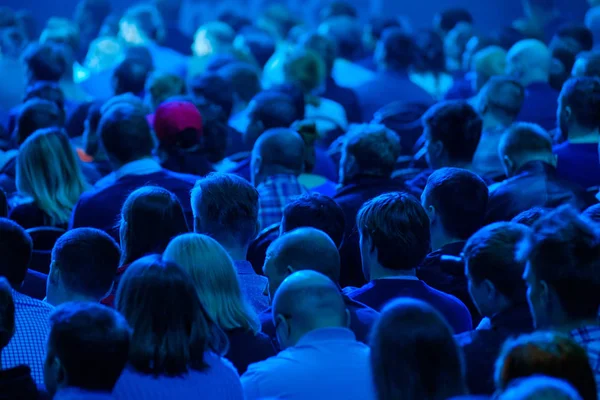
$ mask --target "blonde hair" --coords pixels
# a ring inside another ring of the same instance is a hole
[[[19,192],[32,197],[36,205],[50,217],[50,224],[55,225],[66,224],[69,220],[72,210],[83,192],[87,190],[88,185],[82,173],[74,151],[65,133],[57,128],[49,128],[36,131],[33,135],[26,139],[19,149],[16,171],[16,185]]]
[[[216,240],[204,235],[192,233],[179,236],[172,240],[163,254],[164,260],[176,263],[190,274],[201,302],[213,320],[225,331],[240,328],[251,331],[255,334],[260,331],[260,324],[257,314],[243,297],[234,264],[230,256]]]

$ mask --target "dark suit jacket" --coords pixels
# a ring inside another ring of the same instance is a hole
[[[344,212],[346,223],[346,229],[344,242],[340,251],[342,270],[341,269],[340,285],[343,287],[350,286],[359,287],[366,283],[362,270],[358,234],[356,230],[356,217],[359,210],[366,201],[385,193],[407,190],[404,183],[390,178],[386,178],[366,177],[358,177],[338,190],[334,197],[334,199],[340,206]]]
[[[541,161],[532,161],[522,166],[513,177],[503,182],[490,186],[490,195],[486,220],[487,224],[500,221],[509,221],[518,214],[534,207],[554,208],[566,204],[571,204],[580,209],[586,208],[588,202],[585,191],[577,185],[559,178],[554,167]]]
[[[348,122],[353,123],[358,123],[362,122],[362,114],[358,98],[355,92],[351,89],[339,86],[332,77],[326,79],[325,87],[325,91],[320,95],[324,98],[329,99],[338,103],[344,108]]]
[[[225,357],[232,362],[240,375],[245,373],[249,365],[258,362],[265,360],[270,357],[275,356],[276,352],[269,336],[261,332],[256,335],[249,331],[240,328],[231,330],[225,332],[229,341],[229,349]]]
[[[362,111],[363,121],[368,122],[372,120],[375,113],[385,106],[391,103],[401,101],[409,103],[422,103],[433,104],[434,101],[430,94],[419,86],[410,81],[407,73],[402,71],[387,71],[383,72],[379,72],[373,80],[359,87],[356,91]]]
[[[557,101],[560,94],[547,83],[541,82],[531,84],[525,88],[525,98],[517,121],[530,122],[535,123],[541,126],[548,131],[555,129],[557,125],[556,117]]]

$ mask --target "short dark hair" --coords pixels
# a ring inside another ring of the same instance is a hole
[[[276,41],[266,32],[255,29],[248,32],[243,31],[241,34],[243,38],[245,47],[246,47],[260,68],[262,69],[273,55],[276,49]]]
[[[189,82],[189,88],[195,99],[200,102],[212,104],[218,106],[227,118],[230,117],[233,109],[234,95],[232,84],[216,73],[204,73],[204,74],[196,76]]]
[[[202,305],[189,275],[176,264],[162,260],[159,255],[151,255],[140,259],[128,267],[121,280],[116,296],[116,308],[127,320],[133,330],[133,335],[129,355],[129,363],[138,371],[145,374],[175,376],[187,373],[189,369],[202,371],[208,368],[204,356],[208,349],[223,355],[223,347],[213,344],[215,334],[220,331],[214,324]]]
[[[518,223],[530,227],[534,225],[538,220],[548,212],[548,209],[541,207],[534,207],[524,211],[512,218],[511,222]]]
[[[514,304],[526,302],[526,285],[522,278],[525,267],[525,261],[518,258],[516,253],[521,242],[530,232],[528,227],[514,222],[499,222],[485,227],[474,234],[466,243],[463,252],[468,273],[472,280],[478,284],[485,280],[489,281],[494,284],[495,288]]]
[[[41,44],[32,44],[26,49],[23,55],[23,59],[30,74],[31,81],[47,81],[58,82],[65,73],[67,69],[67,64],[63,53],[60,48],[60,45],[52,42],[48,42]]]
[[[525,97],[525,92],[524,87],[516,80],[508,77],[496,76],[492,76],[480,91],[480,99],[484,101],[486,106],[496,111],[500,111],[513,120],[516,119],[521,110]]]
[[[19,146],[30,136],[36,131],[41,129],[57,127],[62,128],[65,122],[65,113],[60,109],[56,103],[47,100],[37,99],[31,99],[21,106],[17,119],[16,128],[16,141]]]
[[[124,318],[116,311],[102,305],[90,302],[80,302],[76,303],[67,303],[57,307],[50,317],[51,331],[48,339],[50,352],[55,354],[66,372],[69,386],[94,391],[112,391],[128,360],[131,332]]]
[[[381,41],[385,50],[385,61],[388,66],[395,69],[405,69],[414,64],[416,57],[416,46],[413,38],[400,28],[389,28],[382,33]]]
[[[421,71],[429,71],[441,73],[446,71],[446,64],[444,49],[444,44],[442,38],[435,32],[431,30],[425,30],[427,31],[418,32],[415,36],[415,67]]]
[[[374,17],[369,20],[370,33],[375,40],[379,40],[382,36],[385,31],[392,28],[401,28],[402,26],[397,18],[393,17]]]
[[[582,212],[583,215],[587,217],[591,220],[597,223],[600,223],[600,203],[591,206]]]
[[[552,140],[549,134],[542,128],[538,125],[530,123],[521,122],[513,124],[501,137],[498,147],[502,155],[519,156],[530,154],[545,153],[552,153]]]
[[[231,84],[234,91],[242,101],[248,102],[261,91],[261,85],[259,73],[255,67],[247,63],[241,62],[237,62],[222,67],[217,73]]]
[[[281,224],[282,232],[288,232],[301,227],[312,227],[322,231],[328,235],[333,241],[338,249],[341,247],[344,237],[346,221],[344,213],[340,206],[330,197],[316,193],[295,197],[288,202],[283,212],[283,216]]]
[[[305,118],[306,98],[305,94],[300,86],[294,83],[289,82],[285,82],[285,83],[274,85],[269,89],[269,92],[281,94],[288,96],[291,100],[294,106],[296,111],[295,116],[297,121]]]
[[[12,295],[12,289],[9,283],[5,277],[0,277],[0,350],[4,349],[8,344],[12,338],[15,330],[15,307]]]
[[[579,214],[573,207],[567,205],[550,212],[533,225],[533,232],[523,243],[521,256],[529,261],[529,265],[537,280],[545,282],[554,289],[566,314],[572,319],[591,318],[596,318],[600,304],[600,233],[595,223]]]
[[[565,82],[559,97],[559,102],[562,107],[570,107],[573,115],[576,120],[582,127],[594,130],[600,128],[600,79],[588,77],[580,77],[576,78],[572,78]]]
[[[155,146],[155,143],[146,116],[145,110],[130,104],[122,103],[111,107],[103,114],[98,126],[98,134],[108,155],[123,164],[139,159],[150,156]]]
[[[429,177],[423,193],[423,198],[426,204],[434,207],[439,215],[444,229],[455,238],[465,240],[483,226],[486,213],[489,195],[487,184],[476,174],[467,170],[456,168],[442,168],[432,173]]]
[[[46,81],[38,81],[27,87],[23,102],[26,102],[32,99],[40,99],[47,100],[53,102],[62,110],[64,110],[65,102],[65,97],[64,93],[60,87],[58,83],[54,82]]]
[[[429,128],[433,140],[438,140],[442,142],[450,160],[457,161],[471,162],[479,143],[482,131],[482,119],[468,102],[464,101],[443,101],[432,107],[423,115],[422,120],[425,127]]]
[[[101,299],[110,289],[119,266],[121,254],[120,249],[114,239],[104,232],[94,228],[80,228],[69,231],[59,238],[52,251],[52,257],[53,269],[57,268],[60,272],[61,279],[68,290],[95,298]]]
[[[600,78],[600,51],[591,51],[589,52],[581,53],[577,56],[577,60],[582,59],[585,61],[585,65],[583,68],[583,76],[587,77],[596,78]]]
[[[459,23],[464,22],[471,24],[473,23],[473,18],[471,14],[468,10],[461,8],[451,8],[453,9],[448,9],[438,14],[439,24],[440,29],[444,32],[448,32],[455,28]]]
[[[121,230],[122,254],[122,264],[128,264],[146,255],[156,253],[162,253],[173,238],[181,234],[188,233],[189,231],[183,208],[175,195],[162,187],[152,186],[144,186],[132,192],[124,202],[121,213],[121,225],[125,224],[125,229]]]
[[[567,38],[572,39],[578,43],[582,51],[591,51],[594,45],[594,40],[592,32],[585,25],[581,24],[569,24],[562,27],[556,32],[556,36],[562,39]]]
[[[384,268],[392,270],[408,270],[418,267],[430,251],[430,223],[429,218],[420,203],[408,193],[393,192],[381,195],[365,203],[358,213],[356,223],[360,234],[371,239],[373,248],[377,249],[379,262]]]
[[[255,105],[251,112],[254,117],[262,122],[266,130],[275,128],[290,127],[296,120],[301,119],[297,114],[297,110],[293,102],[292,98],[282,93],[268,91],[257,94],[251,101]]]
[[[383,125],[377,124],[363,124],[352,127],[346,136],[346,140],[341,151],[353,157],[361,174],[383,177],[389,178],[394,170],[398,158],[401,150],[400,140],[397,134]]]
[[[5,218],[0,218],[0,237],[3,237],[0,241],[0,253],[2,256],[0,259],[0,276],[4,277],[8,280],[12,287],[18,289],[24,281],[32,257],[33,245],[32,239],[26,231],[18,224]]]
[[[113,73],[113,79],[116,81],[115,94],[118,95],[126,93],[131,93],[137,95],[144,92],[147,79],[152,70],[152,69],[149,65],[134,58],[125,58],[115,69]]]
[[[247,244],[256,236],[258,229],[259,195],[257,191],[248,181],[236,175],[221,173],[212,173],[207,176],[198,180],[191,194],[191,203],[196,221],[201,220],[203,230],[207,232],[196,232],[208,234],[216,239],[221,241],[233,238],[243,244]]]

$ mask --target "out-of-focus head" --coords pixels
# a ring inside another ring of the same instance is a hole
[[[153,3],[156,7],[167,24],[171,24],[176,23],[179,19],[181,9],[183,1],[181,0],[153,0]]]
[[[487,47],[498,46],[504,49],[505,48],[498,39],[492,37],[480,35],[476,35],[471,37],[465,45],[465,49],[462,55],[462,65],[464,70],[470,70],[472,65],[473,56],[477,53],[487,48]],[[504,70],[502,70],[501,74],[504,74]]]
[[[303,172],[304,166],[305,145],[301,136],[294,130],[287,128],[277,128],[269,130],[261,135],[254,145],[251,158],[251,171],[252,181],[256,186],[269,176],[277,174],[288,174],[299,175]]]
[[[319,55],[325,64],[326,75],[330,77],[334,64],[335,60],[337,57],[337,50],[335,41],[324,35],[317,33],[312,33],[302,37],[300,43],[305,49],[310,50]]]
[[[23,99],[24,103],[32,99],[41,99],[50,101],[54,103],[62,110],[64,110],[65,104],[65,97],[64,93],[61,88],[59,83],[47,81],[38,81],[27,87],[25,95]]]
[[[395,300],[386,305],[372,331],[370,343],[371,351],[371,364],[376,395],[378,399],[387,400],[402,398],[412,398],[416,399],[431,398],[445,399],[466,394],[464,372],[465,368],[461,353],[453,338],[453,332],[443,316],[430,305],[419,300],[405,298]],[[444,354],[444,357],[435,357],[434,354]]]
[[[559,48],[568,50],[574,54],[577,54],[583,51],[591,51],[594,45],[594,39],[592,31],[583,24],[568,24],[568,25],[561,27],[556,33],[552,39],[549,46],[552,51]]]
[[[244,28],[252,26],[252,22],[248,16],[242,14],[243,10],[225,10],[218,15],[218,20],[225,23],[231,27],[236,33],[240,33]]]
[[[583,77],[581,78],[572,78],[565,83],[560,94],[557,112],[557,118],[562,135],[566,138],[575,138],[581,134],[585,135],[600,130],[600,79],[594,78]]]
[[[32,84],[38,81],[45,81],[58,82],[63,76],[67,69],[67,64],[63,53],[60,48],[60,44],[49,42],[42,44],[35,43],[28,46],[22,57],[25,64],[28,84]]]
[[[346,136],[342,149],[339,174],[341,184],[348,183],[357,176],[368,176],[389,178],[394,170],[395,164],[401,150],[400,141],[397,134],[383,125],[377,124],[363,124],[352,127]]]
[[[64,126],[65,120],[65,115],[63,110],[55,103],[47,100],[37,99],[32,99],[24,103],[21,107],[16,124],[16,134],[17,144],[20,145],[37,130],[47,128],[60,128]]]
[[[435,15],[433,24],[435,29],[441,36],[445,36],[447,34],[456,27],[460,23],[473,24],[473,18],[469,11],[465,9],[457,8],[452,9],[448,9]]]
[[[112,8],[110,1],[106,0],[80,0],[77,4],[74,15],[74,20],[81,32],[83,36],[90,37],[90,38],[94,37],[98,34],[101,27],[106,18],[110,15]]]
[[[523,304],[526,298],[526,287],[522,279],[525,266],[525,262],[517,257],[517,251],[521,242],[530,232],[529,227],[513,222],[502,222],[489,225],[476,232],[467,242],[463,251],[465,262],[465,274],[467,278],[470,296],[482,316],[490,317],[512,306]]]
[[[149,75],[145,83],[145,93],[148,98],[148,102],[153,110],[156,110],[163,102],[172,97],[185,95],[187,90],[185,83],[181,77],[173,74],[161,72],[155,72]]]
[[[600,52],[596,51],[589,52],[580,53],[577,57],[571,73],[572,77],[585,77],[600,78]]]
[[[591,220],[597,223],[600,223],[600,204],[594,204],[582,212],[582,214]]]
[[[200,141],[203,134],[203,122],[202,117],[198,109],[193,103],[184,101],[167,101],[160,105],[156,110],[154,117],[154,131],[159,142],[159,148],[168,151],[173,148],[186,149],[191,149],[200,145]]]
[[[407,69],[415,63],[416,59],[416,48],[414,39],[401,28],[391,28],[383,32],[375,51],[375,60],[379,68],[384,69],[397,70],[401,71]]]
[[[165,34],[165,25],[161,15],[155,6],[148,4],[142,4],[131,7],[125,11],[119,22],[119,37],[126,45],[133,46],[143,45],[149,42],[161,42]]]
[[[523,243],[520,256],[527,261],[524,279],[528,287],[528,301],[537,328],[544,329],[580,321],[595,321],[600,303],[600,256],[600,235],[596,224],[569,206],[564,206],[545,215],[532,227],[533,233]]]
[[[585,26],[591,31],[594,43],[598,43],[600,39],[600,2],[597,0],[592,0],[598,3],[590,8],[587,12],[585,16]]]
[[[217,73],[230,84],[233,90],[235,103],[238,103],[238,110],[248,105],[248,104],[261,90],[261,86],[260,73],[257,68],[250,64],[241,62],[235,62],[227,65],[221,68]]]
[[[548,82],[550,75],[552,60],[552,55],[549,49],[543,42],[533,39],[528,39],[517,42],[509,51],[507,57],[506,74],[520,81],[522,85],[527,86],[532,83],[537,82]]]
[[[403,27],[398,18],[390,17],[375,17],[371,18],[365,27],[363,33],[363,44],[365,49],[370,52],[374,51],[378,42],[381,38],[383,34],[387,29],[396,28],[403,28]]]
[[[324,83],[327,74],[324,60],[314,51],[305,49],[297,49],[291,53],[285,58],[283,68],[286,82],[292,83],[298,85],[305,94],[310,94],[321,88]]]
[[[321,21],[326,21],[338,17],[358,18],[358,12],[355,6],[349,2],[336,0],[331,2],[327,5],[321,9],[319,16]]]
[[[436,104],[425,113],[422,118],[424,128],[425,144],[427,161],[430,167],[435,169],[445,166],[463,166],[471,163],[480,140],[482,129],[482,122],[481,118],[471,105],[465,101],[447,101]]]
[[[418,32],[415,36],[416,56],[414,67],[418,70],[425,72],[442,72],[446,70],[446,65],[443,40],[440,37],[436,32],[430,30]]]
[[[141,95],[144,91],[148,77],[153,70],[152,66],[136,58],[126,58],[113,70],[112,84],[115,95],[119,95],[129,93],[136,95]]]
[[[244,135],[244,141],[249,145],[253,145],[260,136],[266,131],[270,129],[281,128],[288,128],[296,121],[302,119],[302,116],[298,114],[298,110],[292,98],[286,94],[270,91],[268,92],[262,92],[253,97],[248,106],[248,115],[250,120],[246,131]]]
[[[502,48],[498,46],[490,46],[474,54],[471,66],[471,71],[475,74],[475,78],[473,81],[474,89],[478,93],[481,89],[490,78],[504,74],[506,67],[506,51]]]
[[[594,376],[586,350],[570,338],[557,333],[545,332],[537,332],[532,334],[520,336],[519,338],[507,340],[504,344],[496,364],[495,376],[496,388],[501,391],[507,389],[511,383],[517,379],[540,375],[561,379],[572,385],[583,399],[590,400],[597,398],[597,393]]]
[[[326,276],[318,272],[305,270],[297,272],[286,278],[278,289],[273,300],[273,322],[276,328],[277,339],[282,349],[288,348],[296,345],[304,335],[316,329],[329,328],[347,328],[351,321],[338,285]]]
[[[50,42],[64,45],[68,47],[73,54],[80,50],[80,33],[79,28],[76,24],[65,18],[52,17],[48,21],[45,28],[40,35],[39,42],[42,43]]]
[[[0,276],[6,278],[10,284],[15,290],[20,288],[25,278],[32,256],[33,245],[32,240],[28,233],[18,224],[5,218],[0,218],[0,235],[4,238],[0,242],[0,249],[4,255],[0,260]]]
[[[499,395],[498,399],[503,400],[583,400],[577,390],[566,381],[545,376],[534,376],[514,381],[506,390]]]
[[[196,103],[204,105],[210,105],[218,107],[223,114],[224,117],[228,120],[232,113],[234,102],[234,90],[232,84],[217,73],[206,73],[192,78],[188,85],[190,93],[194,98]]]
[[[13,27],[0,28],[0,52],[2,55],[2,57],[9,57],[16,60],[20,58],[27,45],[27,41],[28,39],[22,31],[17,27],[11,26]]]
[[[522,85],[515,79],[504,77],[496,76],[490,78],[480,90],[478,98],[477,110],[484,121],[488,119],[499,122],[505,126],[509,126],[515,121],[521,110],[525,96],[525,91]]]
[[[239,33],[234,42],[234,48],[247,54],[253,59],[261,70],[263,69],[276,50],[276,40],[268,33],[258,29],[249,29],[240,33]]]
[[[338,52],[338,57],[349,60],[353,60],[361,56],[362,50],[362,30],[359,21],[354,18],[345,16],[340,16],[336,17],[333,17],[323,22],[318,29],[318,33],[322,34],[332,39],[336,44]]]
[[[123,49],[120,42],[116,38],[110,37],[98,37],[91,42],[83,65],[92,72],[100,72],[117,65],[123,56]]]
[[[502,136],[498,146],[499,156],[502,162],[506,176],[510,177],[514,175],[527,163],[533,161],[541,161],[551,165],[556,165],[556,157],[553,153],[552,146],[552,140],[549,134],[542,128],[536,124],[526,123],[516,123],[509,128]]]
[[[199,27],[194,36],[194,41],[192,47],[192,52],[198,57],[229,52],[232,48],[235,39],[236,33],[230,26],[225,23],[217,21],[213,21]]]
[[[461,22],[444,36],[444,48],[446,59],[451,62],[448,66],[459,70],[464,67],[463,62],[463,55],[467,49],[467,47],[474,34],[472,25],[465,22]]]

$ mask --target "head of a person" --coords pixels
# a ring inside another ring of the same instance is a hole
[[[59,306],[50,316],[50,334],[48,339],[46,357],[44,367],[44,383],[50,395],[54,395],[58,390],[69,387],[92,392],[111,393],[127,363],[130,350],[131,331],[124,317],[115,310],[93,302],[71,302]]]
[[[27,46],[27,37],[17,25],[5,28],[0,28],[0,49],[3,57],[8,57],[14,60],[18,60]]]
[[[416,47],[414,39],[401,28],[391,28],[384,31],[377,45],[375,52],[375,60],[379,69],[404,71],[414,64],[416,59]]]
[[[460,23],[473,24],[473,18],[469,11],[465,9],[461,8],[451,8],[453,9],[448,9],[436,14],[433,21],[434,28],[442,37],[447,35],[451,31]]]
[[[397,158],[399,157],[401,150],[400,140],[397,134],[383,125],[371,123],[359,125],[352,127],[346,135],[346,139],[343,144],[339,171],[340,183],[345,184],[350,183],[352,180],[361,176],[368,176],[389,178],[394,170]]]
[[[325,69],[325,73],[327,77],[331,76],[334,64],[337,57],[337,48],[334,40],[322,34],[316,33],[312,33],[302,36],[300,44],[304,48],[313,52],[319,56],[324,63]]]
[[[133,46],[143,45],[147,43],[156,42],[161,42],[165,35],[165,26],[163,18],[156,7],[150,4],[142,4],[131,7],[125,11],[119,22],[119,31],[118,36],[126,45]]]
[[[592,0],[598,3],[591,7],[586,13],[584,23],[587,28],[592,34],[593,39],[593,43],[597,43],[598,40],[600,40],[600,7],[598,7],[600,4],[596,0]]]
[[[213,321],[224,331],[239,329],[256,333],[260,331],[260,323],[256,313],[251,306],[245,299],[242,293],[233,261],[224,248],[215,240],[208,236],[194,233],[177,236],[167,247],[163,255],[164,260],[178,265],[188,273],[204,308]]]
[[[355,18],[347,16],[337,16],[328,19],[321,24],[318,29],[319,33],[333,40],[336,44],[339,59],[353,60],[361,56],[362,50],[362,28],[360,22]]]
[[[24,103],[21,108],[16,122],[15,133],[16,144],[20,146],[30,136],[38,130],[48,128],[62,128],[65,123],[65,115],[63,110],[55,103],[48,100],[38,99],[31,99]]]
[[[22,56],[26,70],[26,78],[28,83],[31,84],[37,81],[45,81],[58,82],[63,76],[67,68],[66,61],[58,43],[47,42],[42,44],[32,44],[27,48]]]
[[[453,338],[452,329],[438,311],[428,304],[419,300],[406,298],[395,300],[386,305],[372,330],[370,342],[371,351],[370,355],[373,374],[373,381],[378,400],[391,400],[400,398],[423,399],[446,399],[466,394],[464,373],[465,369],[461,353]],[[445,355],[442,357],[435,356],[441,354]]]
[[[194,55],[199,57],[227,53],[231,51],[236,34],[232,27],[223,22],[217,21],[213,21],[199,27],[194,36],[194,41],[192,47],[192,51]]]
[[[248,106],[248,112],[249,122],[244,137],[244,141],[249,145],[253,145],[264,132],[271,129],[280,128],[288,128],[296,121],[302,119],[302,116],[298,114],[298,110],[292,97],[282,93],[270,91],[268,92],[262,92],[253,97]]]
[[[126,319],[133,331],[129,354],[128,363],[140,373],[155,375],[178,376],[191,370],[202,371],[209,367],[204,359],[205,352],[211,350],[219,354],[223,354],[222,336],[203,306],[188,273],[174,263],[163,260],[157,254],[141,258],[128,267],[120,282],[116,297],[115,307]]]
[[[362,38],[364,49],[368,52],[373,53],[378,42],[381,38],[383,34],[387,29],[396,28],[402,28],[403,26],[398,18],[382,16],[376,16],[369,19],[368,23],[365,25]]]
[[[507,340],[504,344],[496,363],[495,372],[495,381],[497,390],[504,390],[515,380],[537,375],[552,377],[564,380],[572,385],[577,391],[583,400],[592,400],[597,398],[597,391],[594,376],[586,350],[570,338],[559,333],[547,332],[536,332],[534,333]]]
[[[341,293],[337,284],[325,275],[313,270],[305,270],[293,273],[284,280],[276,291],[273,300],[273,321],[276,328],[277,339],[282,349],[295,346],[303,336],[316,329],[329,328],[347,328],[350,322],[350,318]]]
[[[578,54],[572,69],[571,74],[574,77],[581,77],[600,78],[600,51],[591,51],[589,52],[583,52]]]
[[[305,146],[303,139],[297,132],[289,128],[277,128],[269,130],[260,136],[254,145],[252,152],[250,171],[253,184],[257,186],[267,178],[277,174],[289,174],[298,176],[302,173],[304,168]]]
[[[19,192],[33,198],[36,205],[48,215],[50,224],[59,225],[68,223],[73,208],[88,185],[82,173],[79,162],[66,133],[58,128],[45,128],[37,131],[27,139],[21,146],[17,157],[16,174],[16,185]]]
[[[161,187],[146,186],[132,192],[123,204],[120,223],[120,236],[122,247],[122,256],[121,261],[122,265],[129,264],[146,255],[156,253],[162,253],[172,238],[189,231],[182,206],[177,197],[172,193]]]
[[[190,93],[194,98],[197,103],[209,106],[218,107],[226,119],[229,119],[232,113],[234,105],[234,90],[231,83],[217,73],[211,72],[206,73],[193,77],[188,84]]]
[[[506,51],[502,48],[498,46],[490,46],[479,51],[474,54],[472,59],[470,68],[474,74],[474,78],[472,82],[474,91],[477,93],[482,89],[489,79],[495,76],[503,75],[506,68]]]
[[[154,131],[159,142],[159,148],[168,152],[172,149],[193,149],[199,147],[203,131],[203,121],[199,110],[193,103],[182,101],[166,101],[157,108],[154,115]]]
[[[182,0],[154,0],[153,3],[156,7],[167,24],[171,24],[178,21],[182,5]]]
[[[173,74],[161,72],[155,72],[150,74],[145,82],[145,87],[144,91],[147,97],[148,103],[152,109],[156,109],[162,103],[171,97],[185,95],[186,93],[186,85],[182,78]]]
[[[305,94],[309,94],[313,93],[322,86],[326,77],[326,66],[324,60],[315,52],[311,50],[299,48],[292,52],[285,58],[283,68],[286,82],[296,84]]]
[[[551,50],[559,48],[568,50],[575,54],[585,51],[591,51],[594,45],[594,37],[592,31],[583,24],[567,24],[567,25],[560,27],[552,39],[549,46]]]
[[[114,69],[112,79],[112,85],[115,95],[119,95],[128,93],[139,95],[145,92],[146,82],[153,69],[146,63],[136,58],[126,58]]]
[[[456,70],[467,69],[470,65],[464,65],[465,61],[468,60],[469,50],[470,52],[469,45],[474,36],[473,27],[471,24],[465,22],[461,22],[444,36],[444,50],[448,68]]]
[[[50,101],[54,103],[62,110],[64,110],[65,102],[65,96],[59,84],[55,82],[45,81],[38,81],[27,87],[23,101],[24,103],[32,99],[39,99],[46,100]]]
[[[600,204],[594,204],[583,211],[582,214],[583,215],[593,221],[597,223],[600,223]]]
[[[482,316],[490,317],[506,309],[526,302],[526,287],[522,279],[525,266],[525,262],[517,257],[517,252],[521,243],[530,232],[529,227],[513,222],[501,222],[486,226],[474,234],[467,242],[463,251],[463,256],[465,260],[465,274],[467,278],[470,296]]]
[[[51,42],[66,45],[72,54],[78,52],[80,48],[80,43],[81,41],[79,27],[73,22],[65,18],[52,17],[48,21],[44,30],[41,32],[39,41],[42,43]]]
[[[77,4],[74,14],[74,20],[81,32],[82,36],[89,38],[97,36],[104,21],[108,17],[112,10],[111,2],[107,0],[80,0]]]
[[[358,12],[355,6],[349,2],[345,1],[334,0],[321,9],[319,15],[320,21],[326,21],[333,18],[337,17],[341,17],[358,18]]]
[[[261,84],[259,70],[250,64],[242,62],[236,62],[225,66],[219,70],[218,74],[227,81],[233,90],[234,100],[234,104],[238,104],[238,109],[235,111],[241,111],[240,108],[244,108],[261,90]]]
[[[447,243],[458,241],[466,241],[469,237],[483,226],[487,208],[489,194],[486,183],[476,174],[467,170],[456,168],[442,168],[434,172],[429,177],[421,198],[421,204],[426,211],[431,222],[430,226],[432,242],[432,248],[436,250]]]
[[[92,72],[98,72],[107,70],[112,67],[118,65],[123,55],[123,49],[121,44],[116,38],[112,37],[103,36],[95,39],[90,43],[89,48],[84,61],[84,66],[88,68]]]
[[[6,347],[14,335],[15,329],[15,306],[12,295],[12,289],[10,284],[5,277],[0,277],[0,351]]]
[[[526,39],[516,43],[510,49],[507,55],[506,64],[506,74],[518,80],[522,85],[526,86],[536,82],[548,82],[550,75],[552,60],[552,56],[551,52],[543,42],[535,39]]]
[[[478,98],[477,110],[484,122],[484,124],[508,126],[512,124],[516,119],[522,107],[525,96],[525,91],[522,85],[516,80],[506,77],[495,76],[490,78],[480,90]]]
[[[596,320],[600,301],[600,256],[600,234],[595,223],[580,214],[570,206],[563,206],[543,216],[532,228],[534,232],[523,241],[520,256],[528,261],[523,277],[528,287],[528,300],[535,324],[538,329],[545,329],[570,323]]]
[[[338,204],[330,197],[317,193],[299,196],[289,201],[284,210],[279,233],[283,234],[302,227],[311,227],[324,232],[331,238],[338,249],[340,248],[343,242],[344,238],[346,224],[344,212]]]
[[[234,47],[238,49],[251,57],[251,58],[258,66],[261,71],[275,53],[276,47],[276,42],[273,36],[267,32],[259,29],[251,29],[249,28],[239,33],[234,42]]]
[[[436,169],[447,166],[468,166],[471,162],[478,146],[482,131],[482,119],[471,105],[465,101],[444,101],[433,106],[423,115],[422,120],[424,128],[425,146],[427,163],[431,168]]]
[[[0,242],[0,250],[4,255],[0,262],[0,276],[5,278],[10,284],[12,288],[19,289],[23,283],[32,258],[33,244],[32,240],[28,233],[18,224],[6,218],[0,218],[0,234],[2,238]]]
[[[563,380],[540,375],[516,380],[512,382],[506,390],[499,394],[498,399],[503,400],[582,400],[581,396],[573,386],[567,382]]]
[[[87,301],[98,302],[108,294],[112,287],[114,278],[120,264],[121,251],[114,239],[104,232],[93,228],[78,228],[67,232],[55,243],[52,253],[52,259],[47,284],[47,302],[55,306],[72,301]]]
[[[363,271],[366,279],[371,280],[413,271],[418,267],[429,252],[431,245],[429,217],[419,202],[407,193],[393,192],[381,195],[365,203],[358,213],[356,222],[360,238],[360,247]]]
[[[416,52],[414,67],[417,71],[424,72],[440,73],[445,71],[446,65],[443,40],[437,33],[431,30],[424,30],[416,33],[415,37],[414,37]]]
[[[573,78],[565,82],[559,97],[557,113],[557,118],[562,135],[566,138],[577,138],[577,136],[591,133],[600,130],[600,115],[597,110],[600,110],[600,79],[594,78],[583,77],[581,78]]]
[[[549,211],[549,209],[541,207],[534,207],[524,211],[512,218],[511,222],[519,223],[526,226],[531,227]]]
[[[98,126],[98,134],[109,159],[114,166],[118,167],[134,161],[150,157],[155,147],[154,139],[150,127],[146,118],[146,111],[144,108],[134,104],[123,102],[114,105],[104,110]]]
[[[549,134],[542,128],[536,124],[526,123],[516,123],[503,133],[498,146],[499,156],[507,177],[513,176],[526,164],[533,161],[540,161],[555,166],[556,164],[556,157],[553,153],[552,148],[552,140]]]

